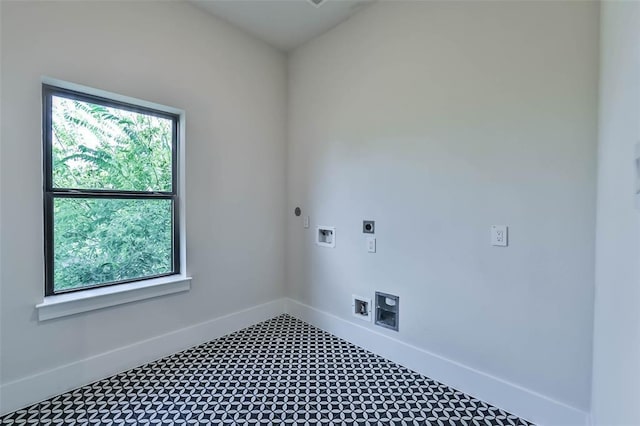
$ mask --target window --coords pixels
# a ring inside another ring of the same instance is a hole
[[[180,274],[178,179],[177,167],[179,115],[164,111],[44,84],[43,89],[44,191],[45,227],[45,292],[47,296],[104,286]]]

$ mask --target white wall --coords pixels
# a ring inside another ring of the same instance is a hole
[[[400,332],[386,334],[587,412],[590,404],[593,287],[599,7],[596,2],[381,2],[366,9],[332,31],[294,51],[290,59],[288,179],[289,203],[287,280],[289,296],[315,308],[350,320],[350,294],[371,295],[377,290],[400,295]],[[313,227],[318,224],[337,226],[335,250],[313,245]],[[493,223],[510,225],[510,248],[490,247],[489,228]],[[363,218],[376,220],[378,253],[367,254],[361,229]],[[312,218],[310,231],[290,213],[297,204]]]
[[[634,145],[640,141],[640,2],[634,1],[623,2],[603,1],[601,11],[601,56],[597,224],[596,296],[595,303],[592,417],[595,425],[640,425],[640,208],[634,210]]]
[[[284,289],[284,252],[286,64],[284,54],[183,2],[2,2],[2,46],[1,93],[1,206],[1,383],[5,384],[73,362],[281,297]],[[44,75],[187,110],[187,273],[193,277],[192,291],[40,323],[36,319],[35,305],[43,300],[43,237],[41,165],[41,76]]]

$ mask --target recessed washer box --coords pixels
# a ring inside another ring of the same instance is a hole
[[[327,226],[318,226],[316,233],[316,244],[323,247],[334,248],[335,244],[336,236],[335,227]]]
[[[380,292],[375,292],[375,324],[382,327],[397,331],[399,330],[399,296]]]

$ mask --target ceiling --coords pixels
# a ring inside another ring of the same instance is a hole
[[[189,0],[196,6],[237,26],[278,48],[285,51],[291,50],[330,29],[348,18],[359,9],[376,0],[243,0]],[[318,7],[314,4],[319,2]]]

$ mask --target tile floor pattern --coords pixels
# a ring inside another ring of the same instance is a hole
[[[429,425],[531,425],[524,420],[400,366],[288,315],[281,316],[162,359],[86,386],[10,414],[0,419],[2,425],[188,425],[225,424],[272,425],[278,424]]]

